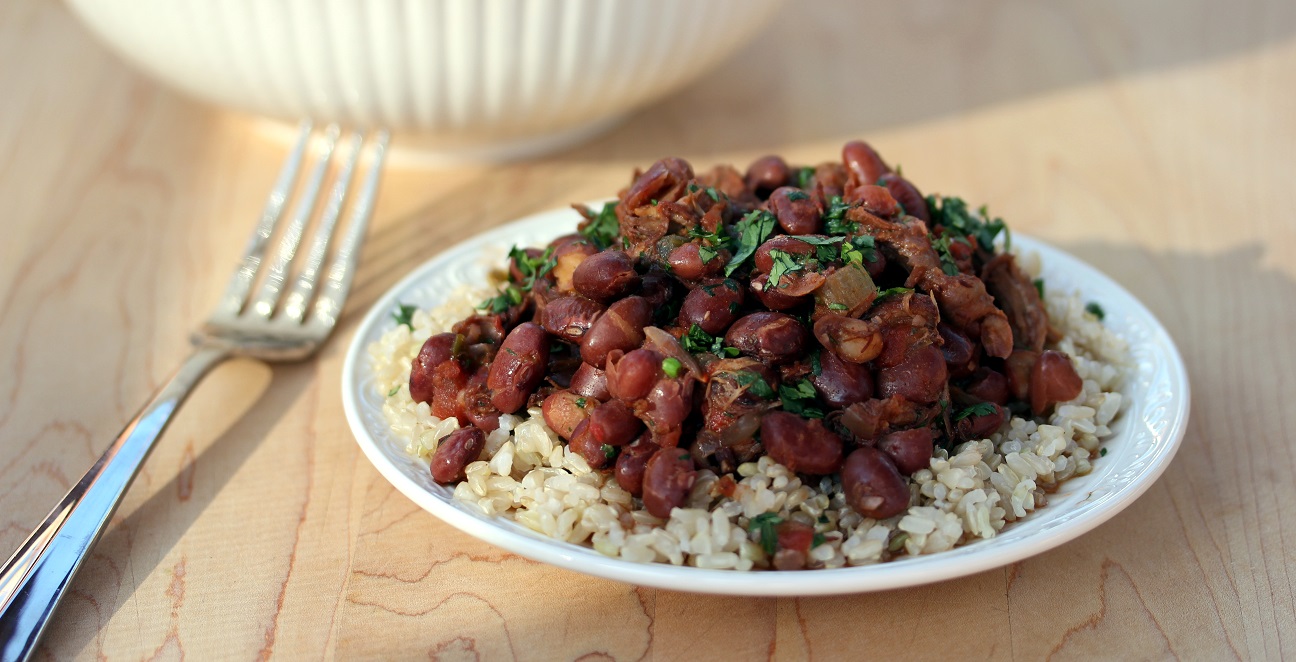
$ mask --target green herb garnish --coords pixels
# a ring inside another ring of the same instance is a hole
[[[776,528],[784,520],[775,513],[767,512],[756,516],[750,520],[748,527],[749,531],[757,533],[761,545],[768,556],[773,556],[777,547],[777,533]]]
[[[797,190],[789,192],[786,197],[788,201],[793,201],[808,200],[809,196],[805,192]]]
[[[619,222],[615,212],[616,202],[609,202],[604,204],[598,214],[594,216],[580,233],[593,243],[599,250],[603,250],[615,244],[620,234]]]
[[[952,420],[956,422],[972,416],[980,416],[992,414],[996,412],[996,407],[993,403],[983,402],[971,406],[964,409],[955,414]]]
[[[397,325],[406,325],[412,332],[412,316],[417,309],[416,305],[404,304],[398,302],[397,310],[392,313],[392,317],[396,321]]]
[[[845,219],[846,212],[853,206],[844,202],[840,196],[834,196],[828,202],[827,208],[822,217],[825,224],[825,232],[830,235],[837,235],[842,236],[852,234],[859,230],[859,224]]]
[[[829,303],[827,306],[828,310],[839,311],[837,312],[849,310],[846,305],[838,303]]]
[[[578,397],[575,403],[578,408],[585,408],[587,401],[585,397]]]
[[[895,553],[904,548],[904,545],[909,535],[907,532],[899,532],[890,540],[887,548],[889,552]]]
[[[812,549],[821,545],[826,542],[826,537],[821,533],[815,532],[812,538],[812,542],[811,547]]]
[[[945,233],[938,237],[929,234],[929,239],[933,248],[935,249],[940,259],[942,271],[949,276],[955,276],[959,274],[960,270],[955,259],[950,251],[951,237],[949,233]],[[955,237],[952,241],[962,241],[968,243],[961,237]]]
[[[1108,452],[1109,451],[1105,448],[1101,448],[1099,452],[1100,457],[1101,456],[1106,456]]]
[[[991,219],[984,205],[975,214],[969,210],[966,202],[960,198],[929,195],[925,201],[934,226],[942,226],[952,229],[958,236],[972,236],[984,250],[993,252],[995,239],[1001,231],[1005,234],[1005,250],[1011,249],[1011,234],[1003,220],[998,218]]]
[[[1036,289],[1041,299],[1043,299],[1045,295],[1045,282],[1043,278],[1035,278],[1032,282]]]
[[[725,269],[725,275],[730,276],[744,264],[754,253],[758,247],[762,244],[772,235],[776,222],[776,218],[768,212],[763,210],[757,210],[748,214],[734,226],[739,235],[737,250]]]
[[[802,270],[804,267],[795,260],[792,255],[783,251],[776,249],[772,249],[769,254],[773,260],[773,264],[769,276],[768,287],[781,287],[780,282],[783,276],[796,271]]]
[[[601,447],[601,451],[603,452],[604,456],[607,460],[611,460],[616,457],[617,453],[617,448],[611,445],[607,444],[603,444]]]
[[[681,339],[681,344],[683,348],[691,353],[702,353],[709,352],[724,358],[734,358],[740,354],[738,348],[724,346],[722,337],[711,336],[694,323]]]
[[[816,170],[812,167],[804,167],[797,170],[796,176],[797,188],[809,190]]]
[[[673,357],[668,357],[662,360],[662,369],[668,377],[673,378],[678,377],[683,366],[679,360]]]
[[[391,397],[395,395],[399,392],[400,388],[400,385],[398,385],[394,387],[387,393],[387,397]]]
[[[730,373],[738,385],[747,389],[752,395],[765,399],[772,399],[776,395],[774,389],[766,382],[762,376],[755,372],[746,370],[735,373]]]
[[[910,293],[915,291],[911,288],[904,287],[894,287],[883,290],[879,290],[876,298],[875,303],[893,295],[898,295]]]
[[[1105,318],[1105,312],[1101,305],[1096,302],[1091,301],[1086,304],[1085,311],[1095,316],[1101,323]]]
[[[820,355],[820,352],[817,348],[810,356],[809,360],[812,373],[815,376],[820,376],[822,373],[822,367]]]
[[[779,386],[779,396],[785,411],[809,418],[824,418],[824,411],[817,398],[817,393],[810,381],[803,379],[793,384],[783,384]]]

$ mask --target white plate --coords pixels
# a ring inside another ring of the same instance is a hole
[[[1049,289],[1080,291],[1084,299],[1100,301],[1106,312],[1105,324],[1129,341],[1135,370],[1121,390],[1128,401],[1104,446],[1108,451],[1091,474],[1066,481],[1047,506],[1006,527],[998,536],[932,555],[905,558],[877,565],[797,572],[743,572],[635,563],[606,557],[588,548],[547,538],[507,519],[482,516],[452,500],[452,490],[432,481],[427,462],[406,455],[404,442],[390,431],[382,413],[383,396],[377,390],[364,349],[394,324],[391,315],[398,301],[433,308],[460,284],[481,285],[490,269],[502,265],[509,246],[543,245],[556,236],[572,232],[579,216],[569,208],[537,214],[478,235],[441,253],[398,283],[375,304],[353,338],[344,363],[342,381],[345,414],[361,448],[380,473],[410,499],[444,521],[473,536],[529,558],[579,572],[636,584],[693,592],[773,596],[841,594],[911,586],[963,576],[1008,564],[1059,546],[1105,522],[1133,502],[1161,475],[1175,454],[1184,433],[1189,411],[1189,387],[1185,366],[1169,334],[1139,301],[1105,275],[1069,254],[1028,238],[1014,235],[1014,244],[1040,255]]]

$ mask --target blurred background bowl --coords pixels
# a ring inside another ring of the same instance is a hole
[[[309,117],[363,127],[387,126],[434,155],[451,160],[507,160],[564,148],[609,128],[627,113],[694,80],[755,35],[782,0],[296,0],[68,0],[82,22],[131,62],[183,92],[221,105],[285,120]]]

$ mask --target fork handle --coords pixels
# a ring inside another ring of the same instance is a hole
[[[29,659],[60,600],[70,587],[71,580],[102,533],[131,483],[174,414],[194,387],[211,369],[229,356],[227,349],[203,346],[197,349],[128,424],[107,450],[0,569],[0,662],[9,662]]]

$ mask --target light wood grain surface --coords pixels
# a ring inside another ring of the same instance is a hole
[[[52,625],[41,655],[52,658],[162,658],[712,659],[717,658],[1296,659],[1296,405],[1296,273],[1293,187],[1296,180],[1296,3],[1192,0],[842,2],[790,5],[752,46],[691,86],[582,148],[529,163],[432,171],[398,155],[389,170],[352,302],[334,341],[310,364],[270,368],[251,362],[226,364],[204,383],[145,467]],[[623,184],[632,168],[672,154],[704,166],[778,152],[803,162],[833,158],[842,141],[866,137],[924,188],[986,202],[1018,231],[1041,237],[1097,265],[1139,296],[1169,326],[1187,361],[1193,386],[1193,414],[1182,450],[1166,474],[1131,508],[1075,542],[1010,567],[916,589],[825,599],[733,599],[644,589],[557,570],[514,556],[450,529],[396,492],[360,455],[340,412],[339,363],[360,314],[399,277],[459,237],[532,212],[607,194]],[[0,10],[0,557],[16,547],[185,354],[188,334],[214,303],[287,147],[262,122],[184,99],[135,72],[95,41],[54,0],[7,0]]]

